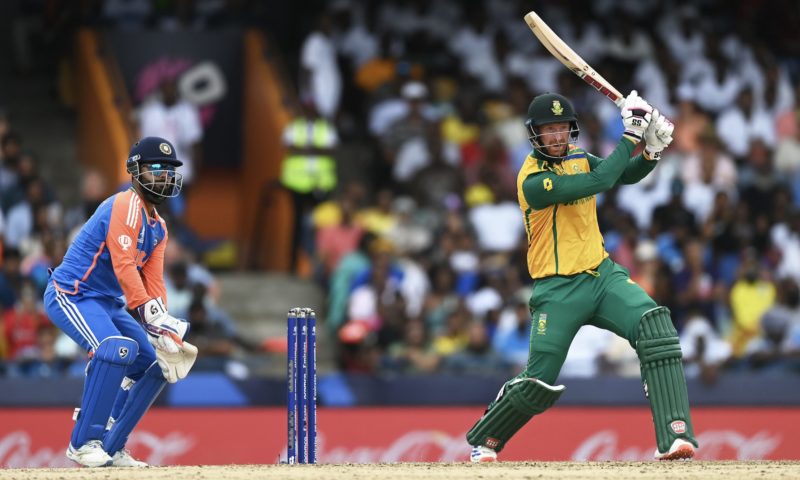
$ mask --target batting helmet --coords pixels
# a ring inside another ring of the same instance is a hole
[[[178,196],[182,186],[182,175],[175,171],[176,167],[183,165],[183,162],[177,159],[174,147],[168,140],[158,137],[145,137],[134,144],[131,148],[126,164],[126,169],[132,176],[135,182],[141,187],[140,192],[148,202],[158,205],[166,198]]]
[[[577,116],[571,102],[565,97],[556,93],[545,93],[535,97],[529,105],[527,117],[525,125],[529,135],[529,140],[532,146],[546,156],[553,158],[542,149],[550,145],[542,145],[539,141],[539,134],[536,129],[543,125],[562,122],[568,122],[570,135],[569,142],[573,143],[577,140],[579,133],[579,128],[577,122]]]

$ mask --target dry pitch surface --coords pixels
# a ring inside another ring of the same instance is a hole
[[[161,479],[166,480],[196,479],[201,480],[238,480],[287,479],[318,480],[328,479],[341,480],[405,479],[413,480],[443,479],[478,479],[493,480],[516,479],[586,479],[597,480],[694,479],[699,480],[732,479],[800,479],[800,462],[776,461],[696,461],[663,463],[651,462],[504,462],[495,464],[443,463],[352,464],[338,465],[253,465],[157,467],[142,469],[101,468],[95,469],[0,469],[0,479],[29,480],[75,480],[82,479],[125,480]]]

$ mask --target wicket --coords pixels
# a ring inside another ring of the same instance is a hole
[[[304,463],[317,463],[317,447],[316,436],[317,432],[316,409],[317,394],[316,363],[316,318],[314,310],[307,308],[293,308],[288,312],[287,323],[287,418],[288,423],[287,464]]]

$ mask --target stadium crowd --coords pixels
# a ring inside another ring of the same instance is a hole
[[[573,100],[581,128],[578,144],[600,157],[610,152],[623,131],[617,108],[574,76],[539,45],[521,17],[535,8],[559,35],[623,93],[633,88],[676,123],[675,140],[655,171],[642,183],[618,188],[597,200],[606,249],[659,304],[670,307],[679,330],[688,374],[712,381],[720,370],[798,372],[800,351],[800,46],[795,34],[800,8],[792,1],[757,2],[622,0],[547,2],[500,0],[464,3],[451,0],[330,0],[297,49],[286,47],[287,65],[298,65],[298,96],[310,112],[331,122],[341,183],[316,203],[297,241],[313,261],[313,277],[329,294],[324,326],[337,339],[339,368],[357,372],[505,372],[526,362],[531,323],[527,304],[532,284],[527,271],[525,230],[516,200],[516,173],[531,149],[523,125],[529,101],[538,93],[555,90]],[[0,374],[21,376],[82,375],[83,355],[44,318],[39,304],[49,268],[58,264],[73,233],[101,201],[106,188],[96,171],[84,174],[80,204],[67,209],[37,173],[37,159],[5,115],[0,118],[0,229],[2,233]],[[194,252],[172,237],[168,265],[170,311],[189,319],[201,351],[210,352],[209,368],[227,368],[230,353],[242,345],[232,321],[216,307],[219,289]],[[156,2],[144,1],[77,2],[95,8],[91,22],[115,28],[197,29],[242,22],[261,2]],[[635,352],[620,338],[587,326],[576,337],[562,372],[564,376],[640,375]]]

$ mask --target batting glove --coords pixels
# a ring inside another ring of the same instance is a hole
[[[634,89],[625,99],[621,109],[621,115],[625,129],[624,136],[635,143],[639,143],[642,139],[647,128],[651,121],[652,107],[643,99],[638,94]]]
[[[645,151],[645,158],[651,160],[659,160],[663,151],[673,140],[672,135],[675,125],[655,108],[652,113],[652,118],[644,134],[646,144]]]

